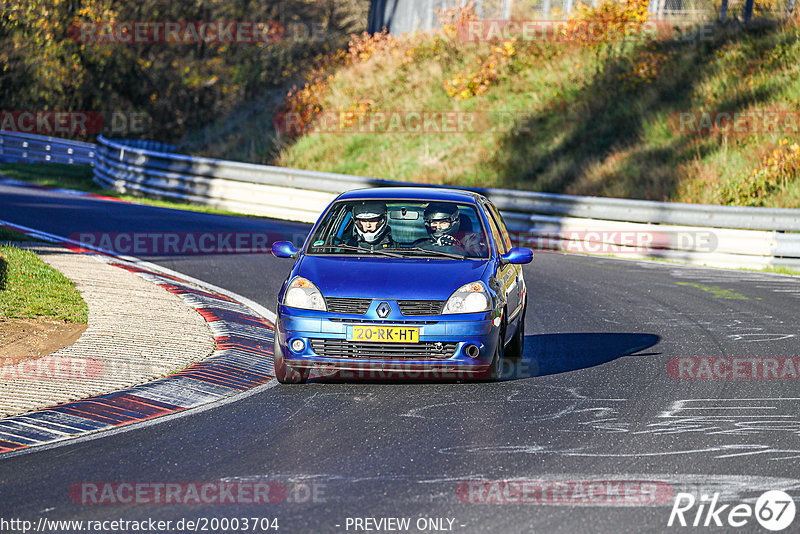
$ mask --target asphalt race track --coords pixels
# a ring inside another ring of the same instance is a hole
[[[743,527],[666,528],[676,494],[717,495],[720,504],[752,504],[766,490],[784,490],[797,499],[800,485],[800,395],[796,364],[800,355],[800,279],[759,273],[692,268],[663,263],[544,253],[524,268],[529,296],[524,359],[507,366],[501,383],[325,383],[271,387],[216,408],[90,440],[0,459],[0,517],[7,519],[143,520],[229,520],[208,531],[240,532],[231,521],[238,518],[278,518],[279,532],[386,532],[396,525],[387,518],[408,518],[410,531],[495,532],[654,532],[671,531],[766,532],[752,516]],[[45,190],[0,186],[0,219],[67,237],[80,232],[262,232],[294,238],[303,234],[309,226],[263,219],[215,216],[79,197]],[[208,254],[198,255],[146,256],[147,260],[236,292],[274,310],[276,294],[292,263],[266,254]],[[111,483],[220,483],[269,483],[278,503],[248,505],[246,496],[230,504],[92,502],[79,490]],[[690,526],[697,506],[685,513]],[[786,531],[798,531],[799,518]],[[725,523],[730,507],[718,517]]]

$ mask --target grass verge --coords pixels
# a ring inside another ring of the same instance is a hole
[[[761,272],[780,274],[790,275],[795,276],[800,276],[800,270],[797,270],[786,267],[778,266],[769,266],[761,269]]]
[[[46,242],[40,239],[28,236],[27,235],[12,229],[0,226],[0,242]]]
[[[0,245],[0,318],[47,318],[79,323],[87,323],[88,309],[80,294],[68,278],[42,261],[34,252],[11,245]]]

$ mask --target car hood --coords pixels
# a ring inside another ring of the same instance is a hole
[[[313,281],[325,297],[379,298],[397,300],[445,300],[457,289],[463,285],[481,279],[489,260],[398,259],[367,257],[345,257],[305,256],[302,260],[297,274]]]

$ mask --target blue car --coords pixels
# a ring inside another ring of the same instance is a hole
[[[498,380],[504,357],[522,357],[527,294],[521,265],[533,259],[532,249],[513,248],[504,221],[495,206],[480,194],[461,190],[417,187],[394,187],[354,190],[341,194],[326,208],[299,250],[288,240],[273,243],[273,255],[296,260],[278,295],[274,353],[275,374],[280,383],[302,383],[317,376],[343,379],[469,379]]]

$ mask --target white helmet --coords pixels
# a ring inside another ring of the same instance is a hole
[[[355,221],[354,228],[360,240],[372,244],[380,241],[388,231],[387,216],[387,208],[385,202],[375,201],[364,201],[355,205],[352,210]],[[377,220],[378,224],[375,230],[371,232],[365,232],[361,225],[361,221],[372,221]]]

